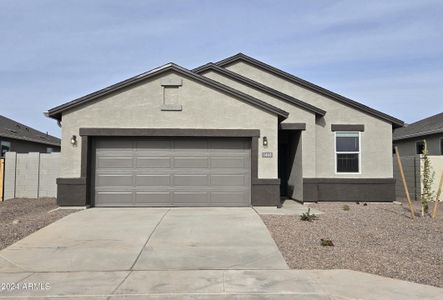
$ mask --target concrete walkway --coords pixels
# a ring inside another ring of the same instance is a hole
[[[0,298],[57,299],[442,299],[442,289],[345,270],[289,270],[267,229],[255,211],[250,208],[204,208],[154,209],[90,209],[70,215],[33,234],[0,252]]]
[[[308,204],[302,204],[293,200],[285,200],[281,208],[278,208],[274,206],[258,206],[254,208],[258,214],[263,215],[287,215],[300,216],[308,211],[308,209],[311,214],[320,215],[324,213],[314,208],[310,208]]]

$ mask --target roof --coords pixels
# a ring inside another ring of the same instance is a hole
[[[196,68],[192,71],[201,74],[210,70],[216,72],[236,81],[246,85],[254,88],[269,95],[273,96],[296,106],[312,112],[323,117],[326,113],[326,111],[307,103],[288,95],[255,81],[231,71],[220,67],[213,63],[209,63]]]
[[[54,146],[60,146],[60,139],[58,138],[39,131],[1,115],[0,116],[0,137],[5,137],[13,139],[21,140],[43,144]]]
[[[421,120],[411,124],[405,127],[394,130],[393,139],[395,141],[424,136],[430,135],[432,134],[443,133],[443,112],[438,114]]]
[[[167,64],[117,83],[95,92],[74,100],[48,110],[47,115],[52,118],[60,120],[62,112],[84,104],[110,94],[123,88],[130,86],[168,71],[174,71],[215,89],[229,95],[242,100],[252,105],[277,115],[281,119],[285,119],[288,117],[289,113],[279,108],[246,94],[208,78],[195,73],[187,69],[173,63],[169,63]]]
[[[215,64],[221,67],[226,67],[239,61],[243,61],[275,75],[297,84],[303,87],[349,106],[391,123],[396,127],[403,127],[404,122],[396,118],[374,109],[338,94],[300,78],[274,67],[241,53],[237,54],[217,62]]]

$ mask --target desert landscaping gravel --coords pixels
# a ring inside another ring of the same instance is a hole
[[[349,212],[343,209],[344,203],[320,203],[308,205],[325,213],[312,222],[303,221],[297,216],[288,216],[266,215],[261,216],[290,267],[294,269],[350,269],[434,286],[443,287],[443,205],[440,205],[437,218],[433,220],[428,216],[423,218],[418,217],[413,221],[405,205],[386,203],[373,203],[363,204],[349,203]],[[334,247],[321,246],[321,239],[329,239],[333,241]]]
[[[19,199],[13,199],[2,202],[0,202],[0,249],[5,248],[32,233],[62,218],[67,215],[76,211],[77,210],[57,210],[52,212],[48,212],[58,207],[54,198],[26,199],[21,198]]]

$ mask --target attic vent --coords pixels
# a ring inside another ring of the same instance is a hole
[[[162,111],[180,111],[182,110],[182,106],[180,103],[179,94],[180,88],[182,85],[182,81],[183,80],[179,79],[169,78],[171,79],[162,80],[161,84],[163,89],[163,96],[161,108]]]

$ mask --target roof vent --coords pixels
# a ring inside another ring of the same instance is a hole
[[[12,133],[17,134],[17,131],[12,129],[7,129]]]

